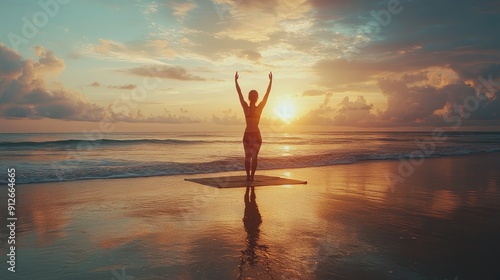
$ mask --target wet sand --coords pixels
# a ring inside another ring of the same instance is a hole
[[[311,168],[262,171],[263,175],[278,176],[309,181],[306,185],[256,187],[253,192],[244,188],[219,189],[185,181],[186,177],[207,177],[207,174],[187,176],[173,176],[18,185],[17,208],[18,216],[16,274],[8,272],[6,264],[6,229],[2,226],[0,279],[308,279],[500,279],[500,154],[482,154],[469,156],[427,159],[409,176],[402,176],[402,181],[391,186],[387,180],[388,174],[398,174],[399,161],[370,161],[353,164]],[[7,192],[5,187],[0,195],[4,210]],[[241,175],[241,171],[210,175]],[[1,217],[5,222],[5,209]]]

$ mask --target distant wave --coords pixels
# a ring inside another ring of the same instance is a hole
[[[13,148],[20,149],[56,148],[67,148],[76,147],[79,145],[89,145],[95,147],[101,146],[137,145],[152,144],[175,145],[205,144],[216,143],[241,143],[241,140],[193,140],[171,139],[129,139],[125,140],[109,139],[98,139],[94,140],[76,139],[69,139],[67,140],[47,141],[7,142],[0,142],[0,149],[9,149]],[[305,140],[298,138],[273,139],[269,139],[268,144],[297,145],[310,144],[336,144],[353,142],[355,140],[335,139],[323,139],[315,140],[313,139]]]
[[[33,183],[98,179],[145,177],[171,175],[213,173],[231,171],[243,171],[243,159],[239,157],[229,157],[219,160],[204,162],[185,163],[179,162],[165,162],[157,161],[151,162],[129,161],[84,161],[63,161],[52,164],[47,163],[41,164],[24,164],[18,167],[14,164],[9,166],[16,167],[17,183]],[[259,169],[263,170],[292,168],[315,167],[332,165],[347,164],[370,160],[392,160],[409,157],[412,151],[395,153],[385,152],[360,152],[356,153],[344,152],[316,155],[298,156],[264,157],[259,159]],[[500,152],[500,147],[476,149],[446,149],[434,152],[430,157],[438,157],[453,156],[489,152]]]
[[[241,142],[242,135],[238,133],[188,134],[167,133],[149,134],[107,134],[104,139],[86,140],[84,134],[73,133],[64,135],[54,134],[9,134],[1,135],[0,150],[2,157],[0,161],[0,169],[16,168],[16,183],[32,183],[117,178],[143,177],[169,175],[210,173],[230,171],[244,171]],[[311,133],[298,136],[274,134],[265,137],[265,146],[259,158],[259,170],[312,167],[352,163],[369,160],[395,160],[408,157],[420,149],[424,141],[429,141],[429,133],[350,133]],[[432,148],[432,153],[427,157],[441,157],[500,151],[500,133],[446,133],[446,141],[426,144],[424,148]],[[6,181],[5,177],[0,177],[0,183]],[[89,145],[97,149],[88,149]]]
[[[26,147],[31,148],[58,147],[76,146],[82,143],[91,144],[94,146],[101,145],[122,145],[145,144],[199,144],[208,143],[212,141],[196,140],[165,139],[130,139],[126,140],[106,139],[87,140],[81,139],[70,139],[66,140],[33,142],[0,142],[0,148],[9,148],[13,147],[18,148],[22,148]]]

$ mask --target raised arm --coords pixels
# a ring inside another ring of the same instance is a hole
[[[238,72],[236,72],[235,77],[235,81],[236,89],[238,93],[240,102],[245,111],[248,106],[248,105],[244,99],[242,94],[241,91],[240,87],[238,83],[238,79],[239,77]]]
[[[272,80],[273,76],[271,71],[269,74],[269,84],[265,95],[262,101],[259,105],[260,106],[262,110],[264,108],[266,104],[271,90],[272,84]]]

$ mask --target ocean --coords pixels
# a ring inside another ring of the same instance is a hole
[[[230,132],[162,132],[160,133],[108,133],[97,139],[83,133],[58,133],[0,134],[1,169],[16,168],[17,183],[32,183],[114,178],[142,177],[166,175],[212,173],[217,172],[244,170],[243,157],[242,133]],[[451,132],[433,138],[431,132],[324,132],[320,131],[307,133],[281,133],[263,134],[264,142],[260,152],[258,169],[262,170],[348,164],[369,160],[383,160],[406,159],[414,157],[439,157],[500,151],[500,132]],[[7,176],[1,176],[0,180],[5,183]]]

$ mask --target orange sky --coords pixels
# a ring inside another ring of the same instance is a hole
[[[274,84],[263,118],[269,122],[285,122],[291,129],[298,125],[321,126],[327,129],[391,129],[452,126],[461,118],[461,126],[472,126],[480,130],[498,128],[500,104],[496,96],[500,84],[499,39],[493,35],[500,20],[500,7],[497,1],[480,1],[471,10],[469,1],[444,1],[423,4],[418,1],[356,1],[299,0],[253,1],[242,0],[184,1],[72,1],[67,3],[48,0],[46,4],[9,1],[1,11],[0,42],[0,121],[2,132],[73,131],[99,127],[100,122],[112,122],[118,131],[197,130],[201,129],[234,130],[245,124],[234,86],[233,73],[239,70],[241,87],[245,94],[253,88],[263,94],[267,86],[267,72],[274,71]]]

